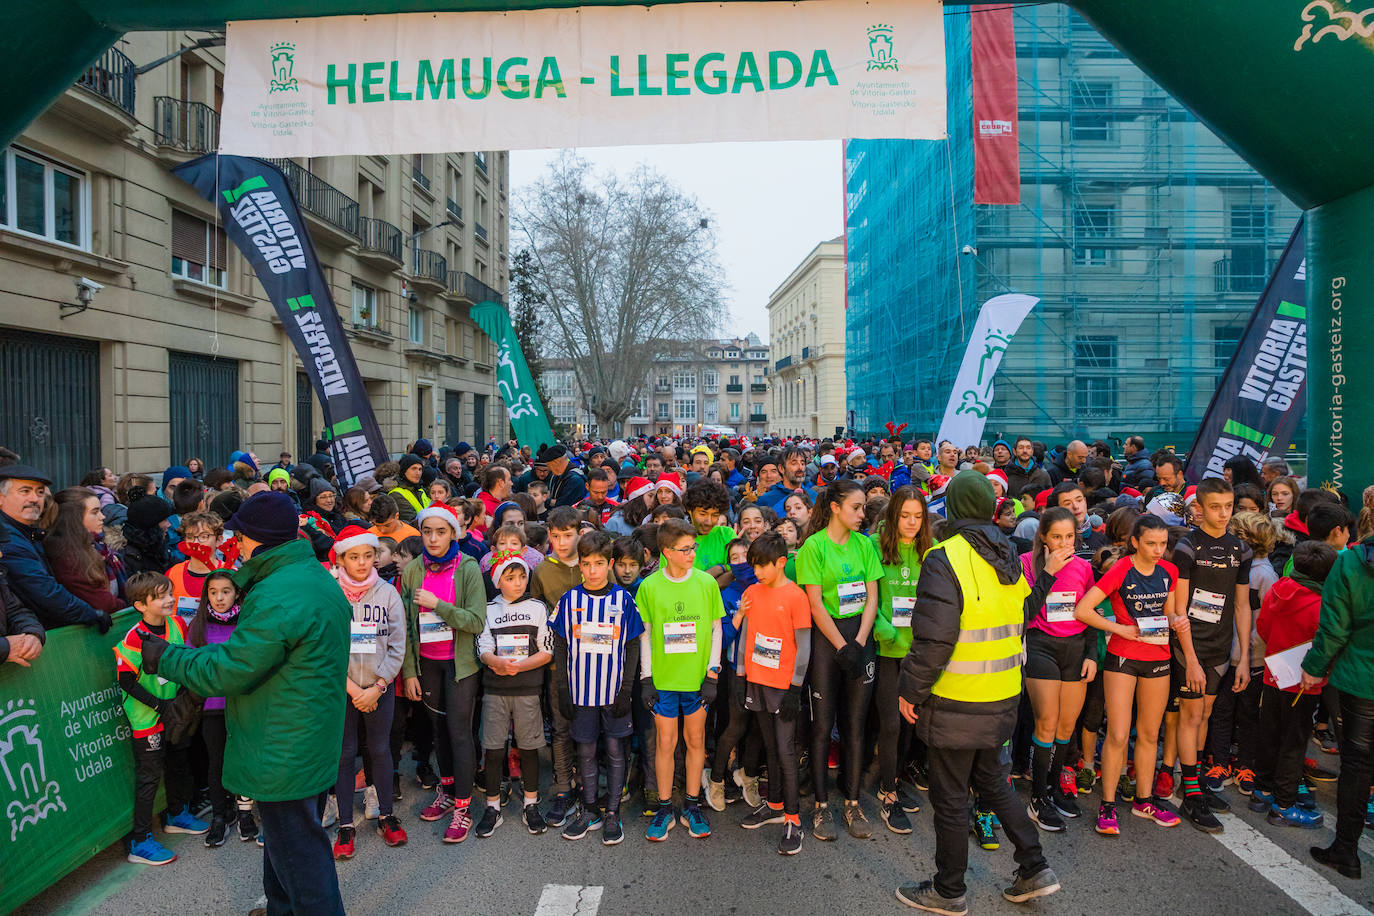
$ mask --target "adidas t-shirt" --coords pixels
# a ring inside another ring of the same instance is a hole
[[[674,581],[661,569],[648,576],[641,584],[636,599],[644,626],[650,637],[652,679],[657,690],[698,691],[710,667],[713,627],[725,614],[719,588],[714,578],[702,570],[692,569],[685,580]]]
[[[612,584],[598,593],[592,593],[582,585],[573,586],[561,598],[549,624],[552,631],[568,643],[567,677],[573,704],[577,706],[606,706],[612,704],[621,688],[624,675],[625,649],[628,640],[640,638],[644,629],[634,598],[619,585]]]

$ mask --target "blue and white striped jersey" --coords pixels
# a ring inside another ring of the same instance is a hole
[[[603,594],[591,594],[580,584],[563,594],[549,623],[550,629],[568,643],[568,677],[572,701],[575,706],[604,706],[612,704],[622,684],[626,645],[631,640],[638,639],[645,629],[632,596],[619,585],[613,585]]]

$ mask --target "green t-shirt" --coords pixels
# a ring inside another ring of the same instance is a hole
[[[915,545],[899,544],[900,562],[892,565],[882,564],[883,575],[879,582],[878,611],[873,631],[878,644],[878,655],[898,659],[906,656],[912,641],[912,614],[921,564]],[[873,535],[871,541],[882,562],[878,536]]]
[[[729,526],[716,526],[708,534],[696,536],[697,550],[694,562],[694,569],[707,570],[714,566],[727,565],[727,545],[738,536]]]
[[[884,576],[878,552],[868,537],[853,532],[843,546],[835,543],[823,529],[806,540],[796,556],[797,583],[802,586],[813,585],[821,586],[822,604],[833,618],[848,618],[862,613],[866,602],[866,590],[862,584],[879,580]]]
[[[667,577],[664,570],[660,569],[642,581],[635,601],[651,641],[651,673],[655,687],[660,690],[698,691],[710,667],[713,627],[725,614],[719,588],[713,576],[694,568],[685,580],[676,582]]]
[[[163,677],[145,672],[142,668],[142,639],[152,632],[141,618],[119,644],[113,647],[117,663],[117,672],[131,672],[136,676],[138,684],[159,700],[171,700],[177,695],[178,685]],[[123,706],[134,737],[140,737],[164,730],[157,710],[124,693]],[[187,640],[186,624],[174,613],[166,622],[166,631],[163,637],[170,645],[184,645]]]

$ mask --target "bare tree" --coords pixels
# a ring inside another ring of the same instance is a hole
[[[716,336],[724,321],[724,282],[709,217],[694,199],[643,164],[629,176],[595,175],[588,161],[566,151],[518,202],[514,223],[537,268],[533,279],[546,299],[545,355],[570,359],[578,383],[601,430],[617,434],[633,411],[656,358],[671,355],[687,341]]]

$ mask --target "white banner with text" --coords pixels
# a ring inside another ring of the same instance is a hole
[[[946,136],[945,71],[942,6],[935,0],[807,0],[795,3],[709,3],[243,21],[229,22],[220,150],[227,153],[273,157],[413,153],[699,142],[857,138],[940,139]]]

